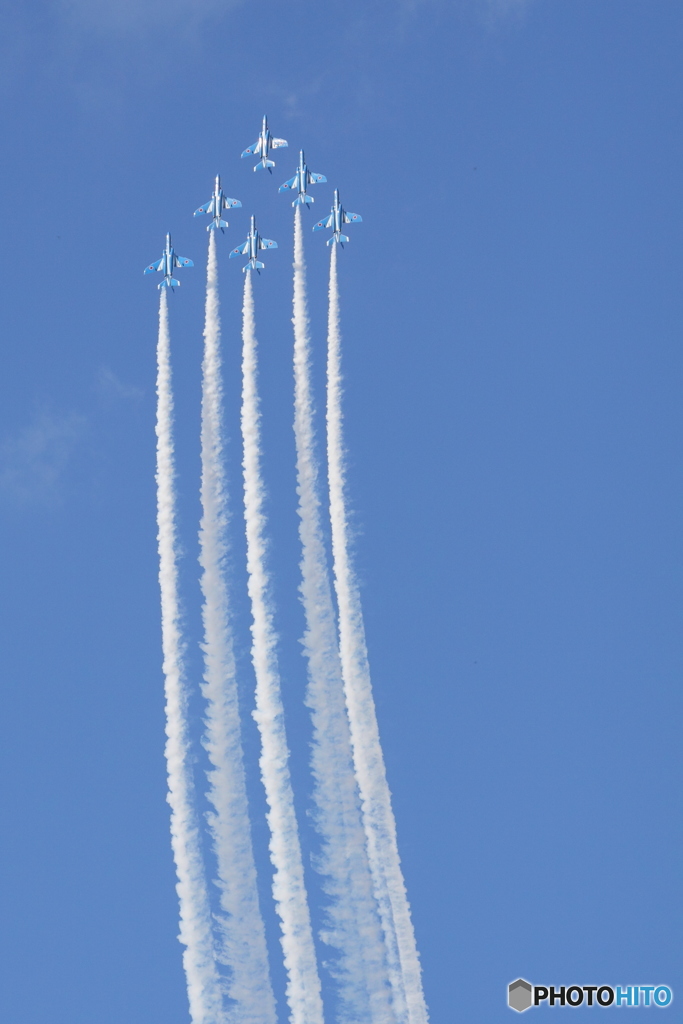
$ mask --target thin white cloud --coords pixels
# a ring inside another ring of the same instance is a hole
[[[451,7],[457,6],[463,13],[470,15],[492,27],[511,18],[523,16],[536,0],[398,0],[398,6],[401,14],[405,19],[422,12],[427,5],[434,7],[447,5]]]
[[[506,17],[523,15],[535,0],[476,0],[484,9],[489,18],[497,19]]]
[[[103,400],[110,404],[126,402],[138,405],[144,398],[144,392],[141,388],[123,381],[107,366],[101,366],[98,372],[96,383],[97,392]]]
[[[0,493],[6,502],[19,505],[32,505],[53,506],[62,502],[64,475],[84,434],[86,426],[85,418],[75,413],[57,415],[43,411],[36,416],[34,421],[13,436],[6,437],[0,444]]]
[[[175,29],[181,24],[195,26],[221,14],[243,2],[243,0],[115,0],[59,0],[59,7],[70,20],[82,29],[92,29],[119,35],[144,34],[153,27],[159,34]]]

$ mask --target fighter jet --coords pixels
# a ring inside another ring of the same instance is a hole
[[[211,224],[207,225],[207,230],[215,230],[219,228],[222,231],[229,226],[227,221],[221,219],[221,214],[223,210],[243,206],[240,201],[226,196],[221,187],[220,176],[216,176],[214,190],[211,200],[195,211],[194,217],[209,213],[212,218]]]
[[[257,155],[261,158],[254,167],[254,171],[261,169],[268,169],[269,173],[272,173],[271,168],[276,164],[268,158],[268,154],[271,149],[286,147],[288,146],[287,141],[282,139],[274,138],[269,130],[266,117],[264,115],[262,129],[256,143],[246,149],[241,155],[242,158],[252,155]]]
[[[286,182],[279,188],[279,192],[290,190],[299,192],[297,197],[292,204],[292,206],[305,203],[308,207],[315,199],[309,196],[306,191],[307,185],[315,183],[326,182],[327,180],[324,175],[310,172],[305,162],[303,149],[300,153],[300,160],[295,176]]]
[[[254,269],[260,273],[260,269],[264,269],[264,264],[257,259],[259,249],[278,248],[276,241],[266,239],[261,237],[256,228],[255,216],[252,216],[250,230],[246,241],[241,245],[233,249],[230,254],[230,259],[244,254],[248,254],[248,262],[243,268],[243,272]]]
[[[354,213],[349,213],[341,206],[338,190],[335,190],[333,205],[329,217],[316,223],[313,227],[313,231],[321,230],[327,228],[333,228],[333,236],[327,241],[327,245],[331,245],[335,241],[342,244],[349,241],[349,238],[341,232],[342,225],[354,222],[361,222],[363,218],[359,215]]]
[[[164,276],[157,288],[168,287],[173,288],[180,285],[179,281],[173,278],[173,270],[177,267],[190,267],[194,266],[193,261],[188,258],[178,256],[172,246],[170,232],[166,237],[166,245],[163,253],[161,259],[147,267],[144,271],[145,275],[155,271],[162,272]]]

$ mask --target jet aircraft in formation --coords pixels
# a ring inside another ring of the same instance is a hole
[[[243,268],[243,272],[256,269],[260,274],[260,269],[264,269],[264,264],[258,260],[258,252],[263,249],[278,248],[277,243],[272,240],[263,238],[256,229],[256,219],[252,215],[250,229],[246,241],[232,250],[230,254],[230,259],[242,255],[248,255],[248,262]]]
[[[305,204],[308,208],[315,199],[306,193],[309,185],[328,181],[324,175],[311,172],[306,164],[303,150],[301,150],[296,174],[279,188],[279,192],[291,191],[297,193],[293,206]],[[313,231],[332,229],[333,233],[326,245],[349,242],[349,238],[341,232],[343,225],[363,221],[360,215],[347,212],[341,205],[338,190],[335,190],[331,213],[313,226]],[[175,288],[181,283],[173,277],[173,271],[179,267],[190,267],[194,265],[192,260],[177,255],[173,249],[170,232],[166,237],[166,245],[161,258],[147,267],[143,273],[162,272],[163,278],[158,288]],[[243,206],[240,201],[226,196],[221,186],[220,176],[216,176],[212,199],[195,211],[194,217],[208,213],[212,219],[206,230],[226,229],[229,225],[221,216],[224,210]],[[262,237],[257,230],[255,217],[252,215],[250,228],[246,241],[231,251],[230,258],[247,254],[248,260],[242,271],[264,269],[264,264],[258,260],[259,250],[277,248],[277,242]],[[260,158],[253,170],[270,169],[276,164],[268,158],[269,150],[288,146],[287,141],[273,137],[268,127],[267,119],[264,115],[262,128],[257,142],[242,153],[242,158],[255,154]]]
[[[172,245],[170,232],[166,237],[166,243],[164,251],[161,258],[147,267],[144,271],[145,274],[157,271],[163,273],[163,279],[158,286],[158,288],[169,287],[173,288],[180,285],[180,282],[173,277],[173,272],[176,267],[191,267],[195,265],[192,260],[188,258],[178,256],[175,251]]]
[[[335,189],[333,204],[330,215],[326,218],[317,222],[312,229],[314,231],[333,228],[333,235],[327,242],[327,246],[335,242],[342,244],[349,241],[348,237],[342,233],[342,225],[354,222],[361,222],[362,218],[360,215],[347,212],[342,206],[339,197],[339,191]]]
[[[314,198],[308,195],[306,190],[308,185],[316,183],[326,182],[327,178],[324,175],[311,172],[306,165],[303,149],[300,153],[299,165],[294,177],[285,182],[279,189],[280,193],[290,190],[298,192],[297,197],[291,205],[294,206],[305,203],[308,207],[310,203],[314,202]]]
[[[256,143],[249,147],[241,154],[242,158],[252,155],[258,155],[260,159],[253,168],[255,171],[259,169],[268,169],[269,173],[272,173],[271,168],[275,165],[274,161],[268,159],[268,155],[271,149],[286,147],[288,146],[287,141],[282,139],[274,138],[269,130],[267,122],[267,118],[264,114],[262,128]]]
[[[215,230],[219,228],[222,232],[229,226],[227,221],[221,219],[221,215],[223,210],[231,208],[241,207],[242,203],[238,200],[226,196],[221,187],[220,176],[217,176],[212,197],[208,202],[195,211],[194,216],[196,217],[203,214],[210,214],[212,218],[211,223],[207,226],[207,230]]]

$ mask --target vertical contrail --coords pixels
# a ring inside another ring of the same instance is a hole
[[[260,408],[257,386],[257,352],[251,272],[245,276],[243,315],[243,381],[241,422],[244,450],[243,461],[248,583],[252,612],[252,656],[256,680],[256,708],[254,714],[261,736],[261,772],[267,801],[271,860],[274,867],[273,894],[281,925],[281,939],[287,976],[287,996],[292,1024],[323,1024],[323,1012],[310,917],[305,888],[301,851],[288,763],[289,754],[286,740],[269,577],[266,562],[264,491],[261,473]]]
[[[294,427],[296,441],[302,571],[301,595],[306,617],[306,630],[303,643],[308,663],[307,705],[311,708],[313,725],[312,768],[314,779],[315,823],[323,844],[315,865],[325,880],[324,887],[330,899],[324,940],[341,953],[333,969],[339,984],[341,1021],[387,1024],[395,1019],[390,1008],[387,968],[370,873],[351,754],[351,744],[344,697],[334,609],[324,543],[318,487],[319,467],[315,448],[306,283],[300,204],[295,209],[293,313],[294,341],[295,412]]]
[[[426,1024],[428,1016],[422,988],[420,964],[399,857],[395,824],[379,735],[371,683],[359,589],[351,559],[349,530],[345,493],[345,453],[343,437],[341,346],[337,268],[337,245],[332,244],[329,293],[327,405],[327,433],[331,524],[335,583],[339,613],[340,653],[352,742],[354,765],[360,793],[371,870],[385,938],[396,1016],[407,1024]]]
[[[214,955],[210,911],[197,818],[194,809],[194,792],[187,718],[187,690],[178,588],[178,548],[176,518],[175,475],[173,432],[173,406],[167,290],[162,288],[159,315],[157,394],[157,517],[162,629],[163,669],[165,677],[168,801],[171,809],[171,837],[178,882],[176,886],[180,905],[180,940],[184,945],[183,961],[186,975],[191,1018],[194,1024],[221,1024],[223,1018],[221,986]]]
[[[202,387],[201,452],[202,477],[201,482],[202,516],[199,535],[204,634],[204,683],[201,690],[207,702],[204,744],[211,763],[208,798],[213,808],[209,821],[217,865],[222,914],[217,920],[222,940],[222,960],[231,969],[225,991],[233,1002],[225,1018],[235,1024],[276,1024],[276,1007],[270,982],[264,924],[259,908],[242,751],[238,697],[226,571],[228,507],[223,418],[223,394],[216,242],[215,231],[210,232],[208,256]]]

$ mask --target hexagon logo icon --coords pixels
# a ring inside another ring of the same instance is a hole
[[[509,1007],[519,1012],[522,1012],[532,1006],[532,986],[528,982],[520,978],[510,984],[508,988],[508,1003]]]

